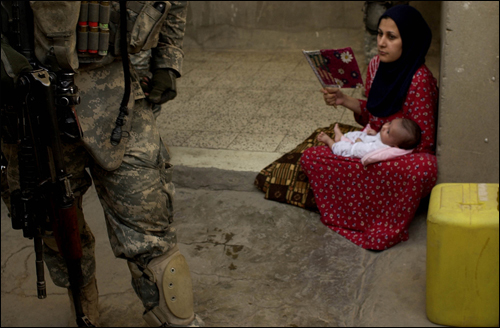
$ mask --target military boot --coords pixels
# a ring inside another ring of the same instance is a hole
[[[203,320],[196,314],[194,320],[186,327],[205,327],[205,324]]]
[[[190,324],[186,325],[176,325],[170,324],[170,326],[175,327],[205,327],[205,323],[204,322],[201,318],[201,317],[196,314],[195,313],[193,321]]]

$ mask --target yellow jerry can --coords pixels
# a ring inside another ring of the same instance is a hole
[[[427,221],[426,298],[426,311],[428,319],[436,324],[461,327],[483,326],[498,327],[499,323],[499,235],[498,184],[454,183],[436,185],[431,193]]]

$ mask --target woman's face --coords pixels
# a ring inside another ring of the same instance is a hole
[[[378,29],[377,43],[378,47],[378,52],[381,62],[388,63],[393,62],[400,58],[402,51],[402,40],[397,26],[395,22],[390,18],[383,18],[380,22]]]

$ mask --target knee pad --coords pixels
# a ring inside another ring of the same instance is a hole
[[[194,310],[192,284],[189,268],[184,257],[180,252],[176,245],[169,253],[154,259],[150,262],[144,271],[157,286],[160,294],[159,305],[144,314],[143,319],[151,326],[161,326],[165,324],[182,325],[188,325],[195,319]]]

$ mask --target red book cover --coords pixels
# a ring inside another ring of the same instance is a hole
[[[360,71],[352,49],[349,47],[346,48],[336,49],[328,49],[309,51],[302,50],[307,60],[323,87],[352,88],[363,88],[363,83]]]

